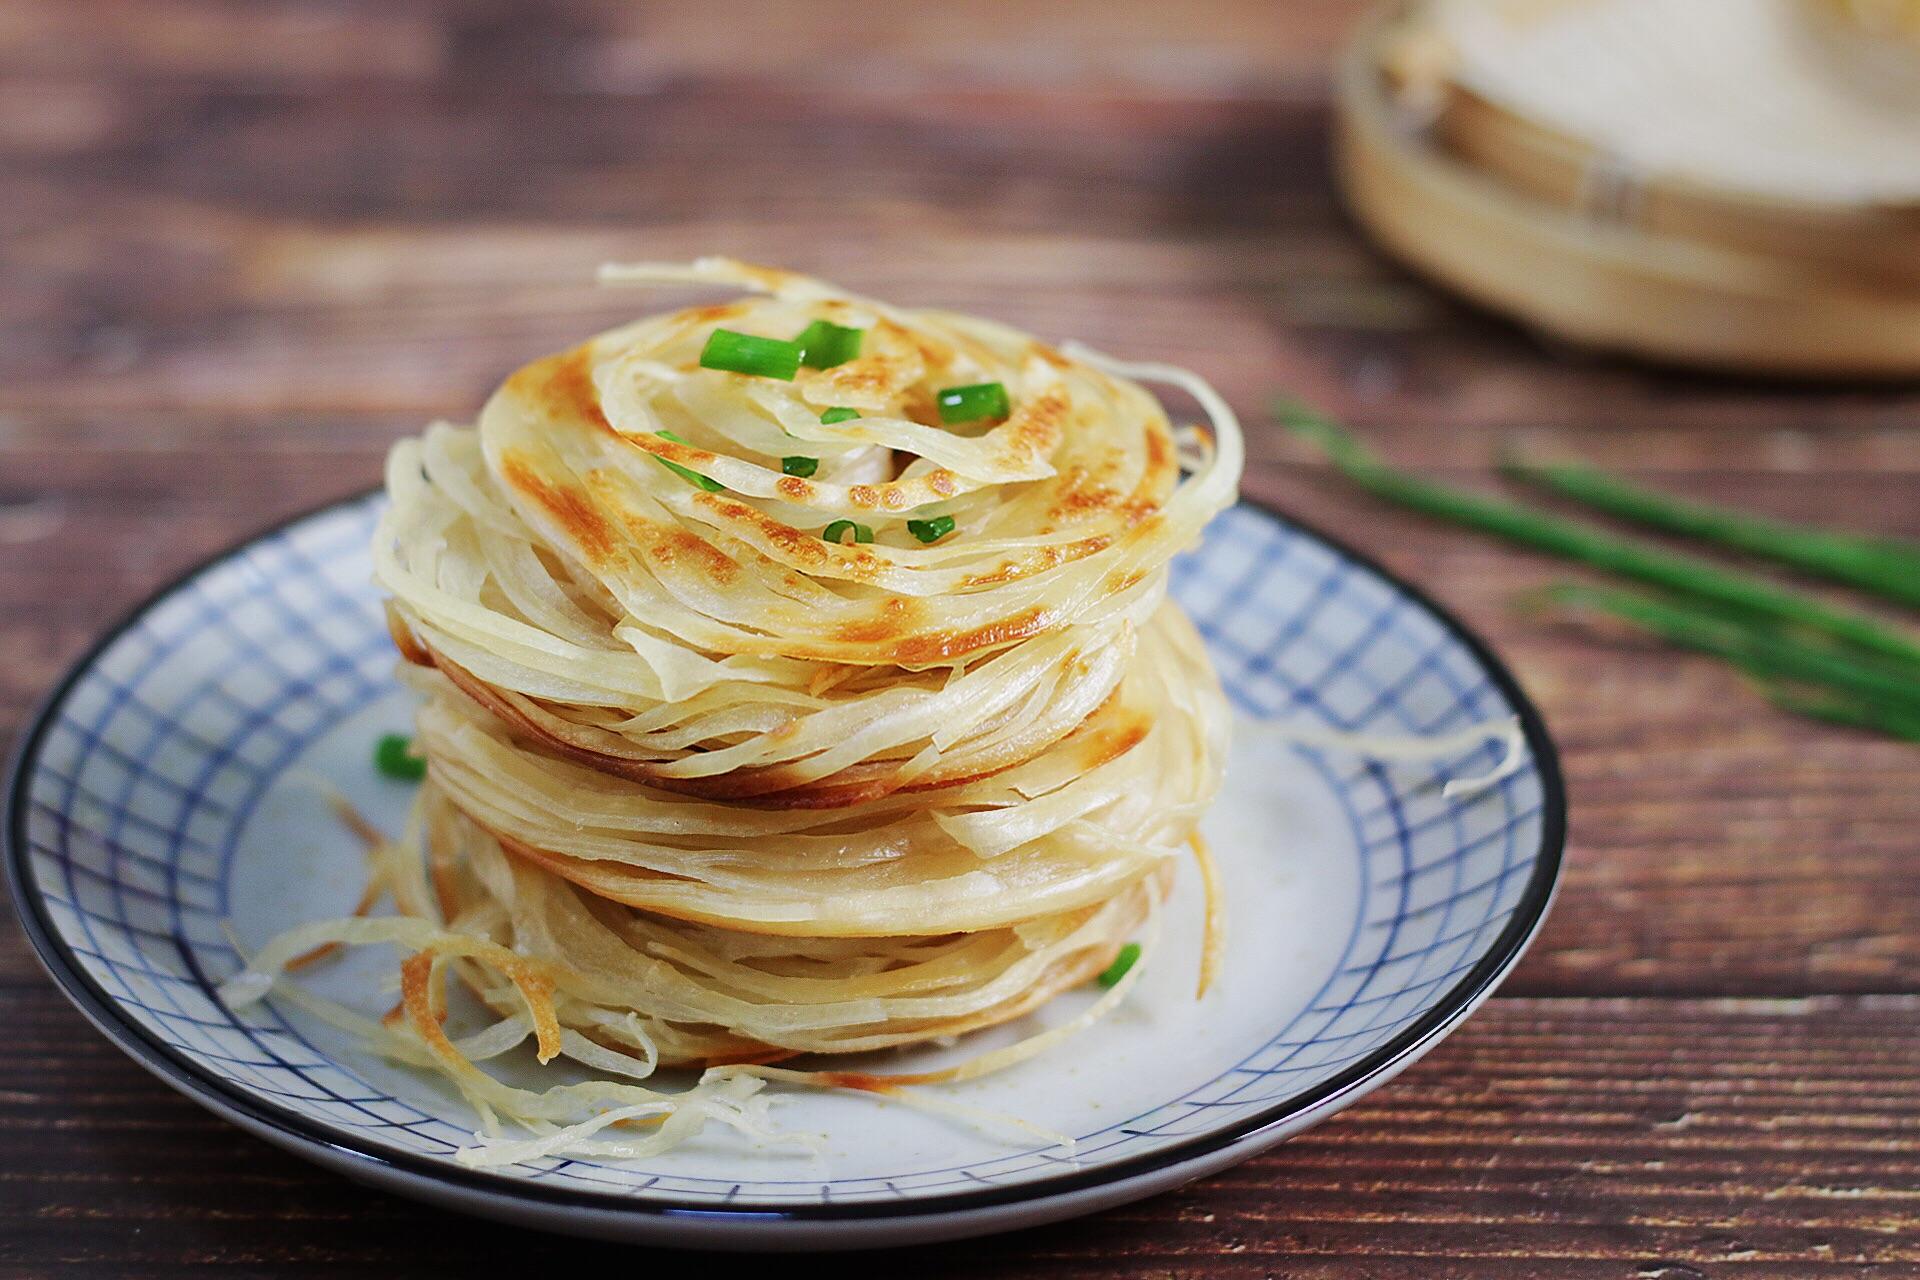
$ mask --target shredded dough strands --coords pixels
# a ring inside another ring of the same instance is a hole
[[[374,561],[407,681],[420,696],[416,743],[430,766],[402,839],[372,845],[370,887],[356,916],[301,926],[270,942],[224,990],[237,1006],[271,991],[456,1084],[483,1119],[483,1131],[461,1159],[484,1166],[555,1154],[637,1157],[668,1149],[711,1123],[770,1140],[765,1082],[861,1089],[1052,1142],[1058,1135],[907,1089],[996,1071],[1059,1043],[1120,1002],[1146,966],[1175,860],[1192,847],[1209,891],[1203,989],[1220,947],[1217,878],[1195,828],[1220,784],[1229,716],[1198,636],[1165,594],[1167,565],[1234,496],[1243,454],[1237,421],[1208,386],[1184,372],[1051,347],[973,317],[892,307],[801,276],[714,259],[606,269],[617,283],[726,285],[750,296],[639,321],[511,375],[469,428],[439,423],[393,449]],[[805,1059],[941,1041],[1023,1015],[1103,972],[1124,942],[1145,935],[1146,954],[1120,982],[1054,1027],[940,1072],[829,1069]],[[701,367],[701,350],[716,328],[787,341],[818,319],[863,331],[856,357],[784,380]],[[347,944],[400,950],[400,1004],[374,1021],[281,981]],[[537,1091],[512,1087],[478,1065],[530,1042],[540,1063],[566,1058],[586,1078]],[[1005,420],[946,424],[936,407],[945,388],[993,382],[1006,389]],[[1178,431],[1136,379],[1172,383],[1196,398],[1209,423]],[[475,1030],[447,1012],[456,983],[492,1015]],[[703,1067],[692,1088],[653,1089],[657,1067]],[[859,525],[860,539],[824,540],[836,520]],[[365,914],[383,896],[399,914]]]

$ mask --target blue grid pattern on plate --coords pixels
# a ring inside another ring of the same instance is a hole
[[[236,1017],[212,993],[239,962],[224,933],[228,879],[240,831],[274,778],[330,727],[390,692],[392,659],[365,549],[380,503],[372,497],[323,512],[250,544],[163,598],[106,648],[55,709],[30,772],[25,828],[31,872],[58,933],[123,1014],[208,1075],[325,1124],[345,1144],[446,1158],[469,1137],[470,1118],[430,1113],[390,1095],[320,1049],[265,1003]],[[535,1160],[504,1173],[614,1195],[797,1203],[902,1198],[1018,1182],[1147,1153],[1260,1112],[1362,1061],[1434,1006],[1487,951],[1516,909],[1533,868],[1543,822],[1544,784],[1531,764],[1468,804],[1441,800],[1443,779],[1490,768],[1499,752],[1490,744],[1431,766],[1385,768],[1348,755],[1293,748],[1341,801],[1361,861],[1362,891],[1343,957],[1308,1004],[1292,1012],[1257,1051],[1177,1098],[1079,1137],[1075,1162],[1038,1148],[946,1168],[903,1169],[889,1178],[735,1181],[563,1159]],[[1436,734],[1513,713],[1473,653],[1428,611],[1364,566],[1266,513],[1243,506],[1217,519],[1201,548],[1175,562],[1172,588],[1203,634],[1230,699],[1248,715],[1351,730]]]

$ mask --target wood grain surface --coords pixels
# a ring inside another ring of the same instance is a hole
[[[1249,491],[1361,545],[1429,588],[1493,641],[1541,704],[1564,749],[1573,802],[1570,861],[1556,914],[1504,992],[1429,1059],[1337,1120],[1225,1175],[1090,1221],[926,1252],[848,1260],[851,1274],[1776,1277],[1920,1275],[1920,750],[1776,716],[1714,664],[1523,616],[1511,597],[1559,568],[1354,497],[1267,425],[1263,406],[1280,390],[1344,413],[1394,458],[1478,485],[1503,441],[1565,448],[1680,491],[1789,516],[1920,536],[1920,392],[1739,382],[1591,360],[1446,299],[1369,249],[1341,213],[1327,168],[1327,62],[1358,5],[1215,0],[1181,5],[723,2],[519,4],[413,0],[0,0],[0,736],[13,737],[37,699],[99,629],[180,568],[287,513],[373,484],[389,441],[434,417],[462,417],[514,365],[656,303],[591,285],[599,260],[725,252],[806,269],[899,301],[968,307],[1053,335],[1186,363],[1213,379],[1250,422]],[[451,1218],[310,1169],[183,1102],[102,1041],[52,990],[11,927],[0,945],[0,1276],[393,1275],[648,1264],[649,1257]]]

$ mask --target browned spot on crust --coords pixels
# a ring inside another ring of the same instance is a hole
[[[576,490],[548,484],[517,452],[507,452],[501,459],[502,477],[510,488],[539,504],[568,534],[589,560],[599,564],[611,555],[615,546],[615,531],[586,497]]]
[[[400,614],[394,601],[387,600],[384,607],[388,631],[403,659],[413,665],[427,667],[434,665],[432,654],[417,640]]]
[[[684,318],[692,325],[715,323],[738,314],[741,309],[740,304],[735,302],[708,305],[690,309],[683,313]]]
[[[863,485],[854,485],[848,491],[848,498],[853,505],[863,508],[871,508],[878,504],[880,500],[879,492],[871,486]]]
[[[1124,572],[1116,572],[1108,577],[1106,585],[1110,594],[1118,594],[1130,589],[1143,580],[1146,575],[1143,571],[1136,570]]]
[[[610,431],[610,425],[600,406],[598,394],[591,377],[591,348],[588,344],[528,364],[507,378],[505,389],[542,410],[551,418],[563,421],[583,421]]]
[[[1007,456],[1016,461],[1049,457],[1060,438],[1071,405],[1066,396],[1059,388],[1049,388],[1016,410],[1007,446]]]
[[[1062,523],[1079,522],[1113,509],[1121,503],[1122,495],[1118,490],[1102,481],[1102,477],[1111,474],[1121,463],[1121,454],[1116,450],[1107,453],[1094,468],[1076,464],[1062,474],[1060,484],[1048,513],[1050,520]]]
[[[884,410],[923,377],[926,366],[925,356],[901,327],[882,317],[868,323],[868,333],[859,358],[827,370],[803,370],[797,381],[807,398],[821,405],[843,404],[870,412]],[[837,322],[847,322],[849,308],[830,305],[821,309]]]
[[[1118,758],[1134,748],[1146,737],[1152,726],[1151,718],[1143,712],[1128,708],[1120,708],[1114,713],[1116,722],[1094,730],[1072,745],[1077,751],[1084,768],[1090,771]]]
[[[909,597],[895,596],[885,601],[877,616],[845,623],[835,629],[834,639],[848,643],[876,643],[892,639],[905,633],[922,610],[918,601]]]
[[[1171,435],[1161,429],[1158,423],[1149,422],[1146,432],[1146,451],[1150,469],[1155,472],[1167,469],[1174,465],[1175,459]]]
[[[739,562],[706,539],[675,524],[666,524],[634,514],[623,514],[629,540],[643,558],[663,569],[686,563],[712,580],[725,585],[739,577]]]
[[[938,468],[928,474],[926,480],[928,487],[944,497],[952,496],[957,490],[957,478],[953,472],[944,468]]]
[[[693,470],[703,470],[720,456],[709,451],[656,435],[627,436],[616,434],[616,438],[640,451]]]
[[[809,393],[830,395],[835,398],[857,400],[881,400],[891,397],[910,371],[906,361],[895,355],[878,353],[862,357],[818,374],[809,380]]]
[[[1159,511],[1178,476],[1178,461],[1170,430],[1158,422],[1149,422],[1147,429],[1147,463],[1133,492],[1119,510],[1131,522],[1143,521]]]
[[[729,583],[738,576],[739,564],[715,546],[694,534],[682,529],[673,529],[647,548],[648,556],[663,565],[669,565],[682,558],[694,562],[711,578],[721,583]]]
[[[891,652],[890,656],[897,664],[909,666],[931,664],[984,649],[998,647],[1036,634],[1043,630],[1050,616],[1044,607],[1036,606],[1017,615],[962,632],[932,633],[906,637]]]
[[[962,591],[1002,584],[1013,580],[1019,568],[1018,563],[1011,561],[1002,561],[991,570],[965,576],[957,584]]]
[[[777,491],[784,497],[796,503],[807,502],[813,495],[813,486],[805,479],[795,476],[783,476],[776,484]]]
[[[915,1083],[918,1077],[911,1075],[885,1076],[860,1072],[836,1071],[821,1071],[813,1074],[813,1079],[822,1086],[860,1090],[884,1094],[892,1093],[901,1085]]]
[[[1070,543],[1038,549],[1023,559],[1002,561],[991,570],[966,576],[959,583],[961,590],[967,590],[1003,584],[1041,573],[1107,549],[1112,543],[1112,538],[1106,535],[1096,535]]]
[[[807,567],[824,567],[829,561],[828,547],[817,535],[787,525],[744,503],[704,493],[695,497],[695,502],[707,507],[730,522],[750,524],[769,542]]]

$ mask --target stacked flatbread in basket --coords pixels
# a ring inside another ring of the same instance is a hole
[[[1357,38],[1341,74],[1341,168],[1354,209],[1386,246],[1462,292],[1569,340],[1689,363],[1797,374],[1911,377],[1920,373],[1920,5],[1911,0],[1428,0],[1396,7]]]

